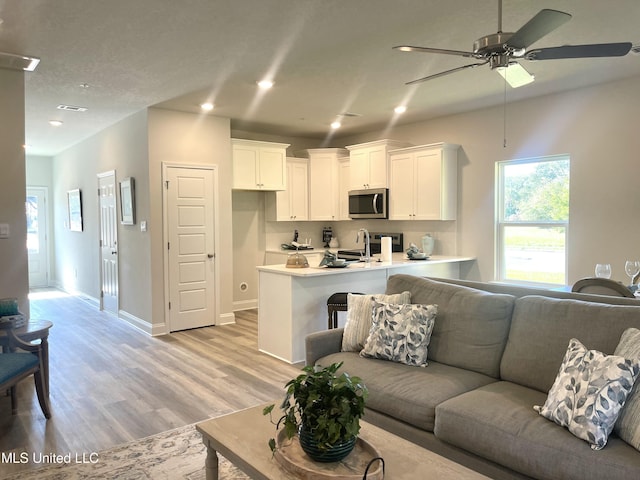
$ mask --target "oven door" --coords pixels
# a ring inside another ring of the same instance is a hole
[[[365,190],[355,190],[349,192],[349,217],[353,219],[382,218],[388,218],[388,189],[367,189]]]

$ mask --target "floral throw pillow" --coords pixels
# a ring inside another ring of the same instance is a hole
[[[411,300],[411,293],[408,291],[400,293],[387,295],[383,294],[368,294],[364,295],[348,293],[347,298],[347,316],[342,339],[342,351],[358,352],[362,349],[371,329],[373,308],[372,299],[384,302],[400,304],[408,304]]]
[[[562,426],[567,427],[572,434],[590,443],[592,449],[599,450],[604,447],[637,377],[640,372],[640,359],[628,360],[621,356],[613,355],[608,356],[596,350],[589,350],[576,339],[571,339],[558,374],[543,407],[534,406],[535,410],[546,418]]]
[[[360,356],[383,359],[415,366],[427,367],[427,360],[428,348],[437,312],[437,305],[431,305],[403,304],[405,305],[382,303],[374,300],[373,315],[373,321],[369,335],[361,352]]]
[[[631,393],[628,397],[615,425],[614,432],[624,441],[640,451],[640,380],[637,380]],[[640,330],[633,328],[629,328],[623,332],[619,343],[614,353],[625,358],[636,359],[640,358]]]

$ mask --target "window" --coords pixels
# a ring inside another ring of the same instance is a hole
[[[569,217],[569,183],[570,161],[568,155],[497,162],[496,235],[496,280],[517,283],[567,284],[567,236]]]

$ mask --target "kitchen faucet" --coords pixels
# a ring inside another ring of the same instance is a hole
[[[363,228],[361,228],[358,232],[357,234],[356,243],[358,243],[360,238],[360,233],[362,232],[364,233],[365,251],[364,261],[368,264],[371,260],[370,245],[370,235],[367,229]]]

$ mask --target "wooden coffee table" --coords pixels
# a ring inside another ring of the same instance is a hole
[[[218,480],[218,452],[255,480],[283,480],[296,478],[281,467],[272,454],[267,443],[269,438],[275,437],[276,431],[268,416],[262,416],[263,405],[205,421],[196,425],[197,430],[202,434],[204,443],[207,448],[206,469],[206,480]],[[480,480],[489,478],[366,422],[361,422],[360,436],[378,449],[385,461],[385,480],[414,480],[418,478],[428,480]]]

